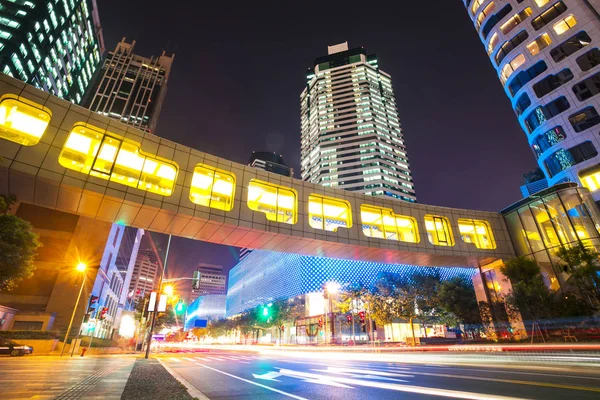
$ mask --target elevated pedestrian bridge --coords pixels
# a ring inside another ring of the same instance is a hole
[[[388,198],[367,196],[348,191],[338,190],[263,171],[214,156],[130,127],[48,94],[2,74],[0,80],[0,194],[16,194],[18,201],[95,219],[208,242],[234,246],[335,258],[428,266],[476,266],[515,256],[503,217],[497,213],[457,209],[409,203]]]

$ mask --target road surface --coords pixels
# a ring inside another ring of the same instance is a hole
[[[600,370],[588,369],[530,367],[520,368],[497,366],[488,367],[484,365],[456,366],[372,361],[330,360],[326,356],[309,359],[296,357],[288,353],[262,355],[254,352],[213,350],[201,353],[174,353],[160,354],[156,357],[212,400],[267,399],[420,399],[446,398],[467,399],[600,399]]]

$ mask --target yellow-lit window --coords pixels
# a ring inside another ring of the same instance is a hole
[[[232,210],[234,205],[234,197],[236,185],[236,179],[233,173],[214,168],[203,164],[200,164],[195,167],[190,191],[190,199],[193,203],[204,206],[226,211]]]
[[[384,208],[366,205],[361,205],[361,218],[363,233],[368,237],[381,238],[405,242],[415,243],[419,243],[419,237],[417,223],[415,219],[411,217],[398,215],[394,214],[392,210],[388,208]]]
[[[32,146],[38,144],[48,125],[51,118],[51,111],[47,108],[25,99],[18,99],[17,95],[5,95],[0,98],[0,137],[25,146]]]
[[[429,242],[435,245],[442,246],[454,246],[454,241],[452,231],[448,219],[444,217],[432,215],[427,215],[424,217],[426,229],[428,236]]]
[[[586,174],[580,174],[580,180],[583,186],[590,190],[591,192],[595,192],[596,190],[600,189],[600,170],[595,169],[591,172]]]
[[[471,15],[474,15],[477,10],[482,4],[485,0],[474,0],[472,5],[471,8]]]
[[[499,41],[499,37],[497,33],[494,33],[490,39],[487,47],[488,55],[491,55],[493,52],[495,47]]]
[[[526,60],[525,56],[522,54],[520,54],[517,56],[504,66],[501,72],[501,77],[500,77],[503,84],[507,81],[514,71],[520,67]]]
[[[351,210],[350,203],[346,201],[319,195],[313,194],[308,198],[309,216],[309,223],[311,227],[322,230],[336,232],[338,228],[350,228],[352,224]]]
[[[466,243],[473,243],[479,249],[495,249],[496,245],[490,226],[486,221],[469,219],[459,219],[458,222],[459,229],[462,239]]]
[[[553,25],[553,28],[556,33],[556,34],[560,35],[567,31],[578,23],[573,15],[570,15],[558,22]]]
[[[249,209],[264,213],[268,220],[289,224],[295,224],[297,221],[297,192],[293,189],[254,179],[249,182],[247,204]]]
[[[489,16],[491,12],[495,9],[495,2],[492,1],[479,13],[477,17],[476,24],[478,30],[480,26],[487,16]]]
[[[535,0],[536,3],[538,7],[542,7],[547,4],[550,0]]]
[[[531,55],[537,55],[540,51],[549,46],[552,42],[551,38],[550,37],[547,33],[543,33],[542,35],[538,37],[532,42],[526,45]]]
[[[112,134],[107,134],[100,129],[86,124],[76,124],[69,135],[59,157],[59,162],[63,167],[125,185],[165,196],[171,195],[174,187],[177,173],[176,166],[168,162],[140,154],[139,143],[130,142]]]
[[[509,19],[503,24],[500,27],[501,32],[506,35],[512,31],[516,27],[526,19],[532,15],[533,11],[530,7],[527,7]]]

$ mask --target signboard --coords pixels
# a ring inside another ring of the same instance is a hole
[[[164,294],[161,294],[160,297],[157,310],[159,312],[164,312],[166,311],[167,299],[168,296]]]
[[[207,326],[207,320],[196,319],[194,322],[194,328],[206,328]]]
[[[148,306],[148,311],[150,312],[154,312],[156,303],[157,293],[156,291],[152,291],[150,295]]]

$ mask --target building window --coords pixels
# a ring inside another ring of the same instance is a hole
[[[573,27],[577,24],[577,22],[573,15],[570,15],[558,22],[553,25],[553,28],[557,35],[560,35],[564,33]]]
[[[513,73],[517,69],[526,62],[526,58],[523,54],[519,54],[503,67],[501,73],[500,78],[503,84],[504,84]]]
[[[516,14],[505,22],[505,23],[500,26],[500,29],[503,34],[506,35],[512,31],[516,27],[526,19],[531,16],[533,12],[531,8],[527,7],[520,12]]]
[[[561,1],[559,1],[552,6],[537,17],[533,19],[532,24],[533,27],[536,31],[541,29],[550,22],[567,10],[567,6]]]
[[[524,121],[529,133],[531,133],[538,127],[547,121],[561,113],[566,110],[571,106],[564,96],[558,98],[543,106],[540,106],[536,108],[527,115]]]
[[[519,116],[531,105],[531,101],[527,93],[523,93],[518,99],[516,103],[515,110],[515,111],[518,117]]]
[[[490,40],[487,47],[488,55],[491,55],[493,52],[499,40],[499,37],[497,33],[494,33],[490,39]]]
[[[500,65],[502,61],[511,51],[525,41],[528,37],[528,33],[524,30],[503,44],[497,52],[495,57],[496,65]]]
[[[254,211],[261,212],[266,215],[267,220],[277,222],[289,224],[295,224],[297,221],[297,192],[293,189],[255,179],[252,179],[248,186],[248,191],[247,202],[248,208]]]
[[[595,48],[585,53],[576,59],[577,63],[583,72],[587,71],[591,69],[600,64],[600,50],[597,49],[599,48]]]
[[[195,166],[189,197],[192,202],[196,204],[224,211],[231,211],[234,206],[234,202],[236,183],[235,174],[203,164],[199,164]]]
[[[582,185],[588,189],[592,192],[596,191],[596,190],[600,189],[600,165],[593,166],[594,167],[579,171],[578,174]]]
[[[540,61],[535,64],[526,70],[519,72],[511,81],[508,85],[508,89],[513,97],[522,87],[541,74],[547,70],[547,65],[544,61]]]
[[[555,75],[549,75],[532,86],[537,97],[541,98],[561,86],[565,83],[573,79],[573,75],[570,69],[566,68]]]
[[[536,5],[541,8],[542,7],[547,4],[550,0],[535,0]]]
[[[368,237],[378,238],[413,243],[419,243],[419,234],[416,219],[407,216],[395,215],[392,209],[367,205],[361,205],[361,220],[363,233]]]
[[[487,16],[489,16],[491,12],[495,9],[496,6],[494,1],[492,1],[477,15],[476,24],[477,29],[479,29],[483,20],[485,20]]]
[[[594,107],[590,106],[570,116],[569,117],[569,121],[576,132],[581,132],[600,123],[600,116]]]
[[[537,136],[532,145],[532,148],[538,159],[542,154],[544,152],[553,146],[565,140],[567,136],[562,126],[558,126],[551,129],[544,133]]]
[[[46,129],[51,118],[51,112],[48,108],[25,99],[19,99],[18,96],[8,94],[0,97],[0,138],[1,138],[26,146],[32,146],[38,144]]]
[[[494,27],[505,17],[512,11],[512,6],[509,4],[504,7],[498,12],[490,17],[487,22],[483,26],[482,31],[482,35],[485,41],[489,34]]]
[[[339,228],[350,228],[352,224],[351,210],[350,203],[346,201],[319,195],[313,194],[308,197],[309,219],[309,225],[316,229],[334,232]]]
[[[550,37],[547,33],[544,33],[538,37],[532,42],[526,45],[531,55],[536,55],[542,50],[549,46],[552,42],[551,38]]]
[[[583,101],[588,99],[600,93],[600,73],[596,73],[577,84],[573,86],[572,89],[578,100]]]
[[[591,43],[591,39],[587,33],[583,31],[581,31],[558,46],[550,51],[551,56],[555,62],[559,62]]]
[[[471,7],[471,16],[473,16],[477,10],[483,3],[486,0],[474,0],[474,1]]]
[[[479,249],[495,249],[496,245],[489,223],[483,220],[463,219],[458,219],[458,226],[463,242],[475,244],[475,247]]]
[[[76,123],[68,137],[59,156],[59,162],[63,167],[125,185],[169,197],[173,191],[177,174],[177,167],[169,162],[140,154],[140,144],[125,139],[84,123]]]
[[[553,176],[569,168],[586,160],[596,157],[598,153],[591,141],[587,141],[568,149],[561,149],[552,154],[544,163],[550,175]]]
[[[432,215],[425,215],[424,219],[429,242],[434,245],[441,246],[454,246],[454,241],[448,218]]]

